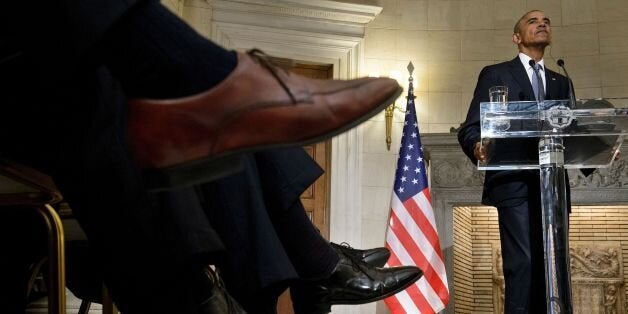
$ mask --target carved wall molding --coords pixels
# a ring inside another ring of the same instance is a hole
[[[476,186],[482,186],[484,178],[484,173],[476,170],[472,163],[469,162],[466,156],[456,156],[459,158],[449,158],[436,161],[435,159],[431,165],[431,173],[433,177],[432,182],[432,187],[443,188],[454,188]]]
[[[610,244],[591,244],[589,245],[572,245],[570,249],[572,294],[574,313],[603,313],[607,314],[626,313],[624,300],[625,288],[623,274],[623,265],[621,257],[622,246]],[[504,276],[502,268],[501,251],[498,243],[493,245],[492,265],[493,269],[493,303],[495,313],[503,313],[504,295]]]
[[[346,23],[351,23],[364,24],[369,22],[382,11],[382,7],[327,1],[313,0],[309,1],[289,0],[290,1],[282,0],[278,1],[248,0],[227,1],[219,0],[207,0],[206,2],[211,6],[217,9],[230,11],[253,12],[260,15],[297,17],[330,21],[336,21]]]
[[[344,35],[364,37],[364,25],[370,22],[382,11],[382,7],[377,6],[320,0],[187,0],[186,5],[194,8],[211,10],[211,16],[212,22],[229,23],[295,30],[301,30],[314,33]]]
[[[593,245],[589,246],[570,246],[571,270],[572,279],[581,278],[614,278],[623,282],[621,264],[621,247],[617,246],[608,246]]]
[[[600,169],[595,170],[592,174],[586,177],[580,172],[576,170],[569,170],[570,180],[570,186],[573,188],[586,188],[619,189],[628,189],[628,161],[627,157],[623,156],[620,160],[615,161],[610,168]]]

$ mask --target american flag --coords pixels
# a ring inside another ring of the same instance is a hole
[[[415,109],[412,78],[410,80],[403,132],[391,202],[391,208],[388,228],[386,236],[386,246],[392,253],[387,266],[414,265],[423,270],[424,274],[417,282],[405,290],[384,300],[392,313],[436,313],[444,309],[449,299],[449,292],[445,269],[434,217],[423,155]]]

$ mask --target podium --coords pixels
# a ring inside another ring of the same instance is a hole
[[[480,104],[481,143],[487,149],[487,161],[478,163],[478,170],[506,170],[539,169],[540,176],[543,236],[547,309],[548,313],[573,313],[572,305],[568,239],[568,205],[565,169],[592,168],[602,168],[611,166],[628,131],[628,108],[614,108],[611,100],[595,99],[573,103],[568,100],[557,100],[513,102],[484,102]]]

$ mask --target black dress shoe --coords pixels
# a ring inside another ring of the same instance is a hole
[[[391,254],[387,248],[383,247],[372,248],[372,249],[361,250],[353,248],[348,244],[344,242],[340,244],[338,244],[331,242],[330,244],[338,253],[343,252],[358,259],[362,261],[370,266],[377,267],[382,267],[385,265]]]
[[[363,262],[352,257],[346,254],[339,254],[340,259],[339,263],[329,279],[319,285],[329,292],[331,304],[362,304],[377,301],[393,295],[403,290],[418,280],[424,274],[419,268],[412,266],[402,266],[386,268],[378,268],[369,266]]]
[[[393,295],[405,289],[419,279],[424,274],[419,268],[412,266],[404,266],[385,268],[373,267],[342,251],[339,254],[340,260],[334,271],[328,279],[317,281],[300,281],[292,285],[290,289],[298,291],[293,296],[293,304],[296,314],[312,314],[329,313],[333,304],[364,304],[380,300]]]
[[[198,314],[247,314],[236,301],[228,293],[224,286],[224,283],[212,269],[207,268],[205,272],[207,279],[208,294],[205,300],[200,303],[198,309]]]

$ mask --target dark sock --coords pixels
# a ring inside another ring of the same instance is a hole
[[[119,21],[107,35],[105,43],[105,63],[121,83],[129,98],[173,98],[192,95],[208,89],[216,85],[229,75],[237,65],[237,56],[235,52],[226,50],[204,38],[183,21],[158,2],[150,1],[144,4],[138,5]]]
[[[242,300],[240,305],[247,313],[266,314],[277,314],[277,303],[280,296],[287,288],[287,283],[278,283],[280,284],[270,286],[256,291]]]
[[[329,277],[338,263],[339,258],[334,249],[330,246],[328,241],[323,238],[307,216],[300,200],[298,200],[287,210],[274,212],[271,216],[273,223],[285,249],[300,277],[304,279],[320,279]]]
[[[306,281],[301,280],[297,280],[290,285],[290,295],[292,302],[293,309],[295,314],[325,314],[331,312],[331,296],[328,291],[319,289],[316,285]]]

